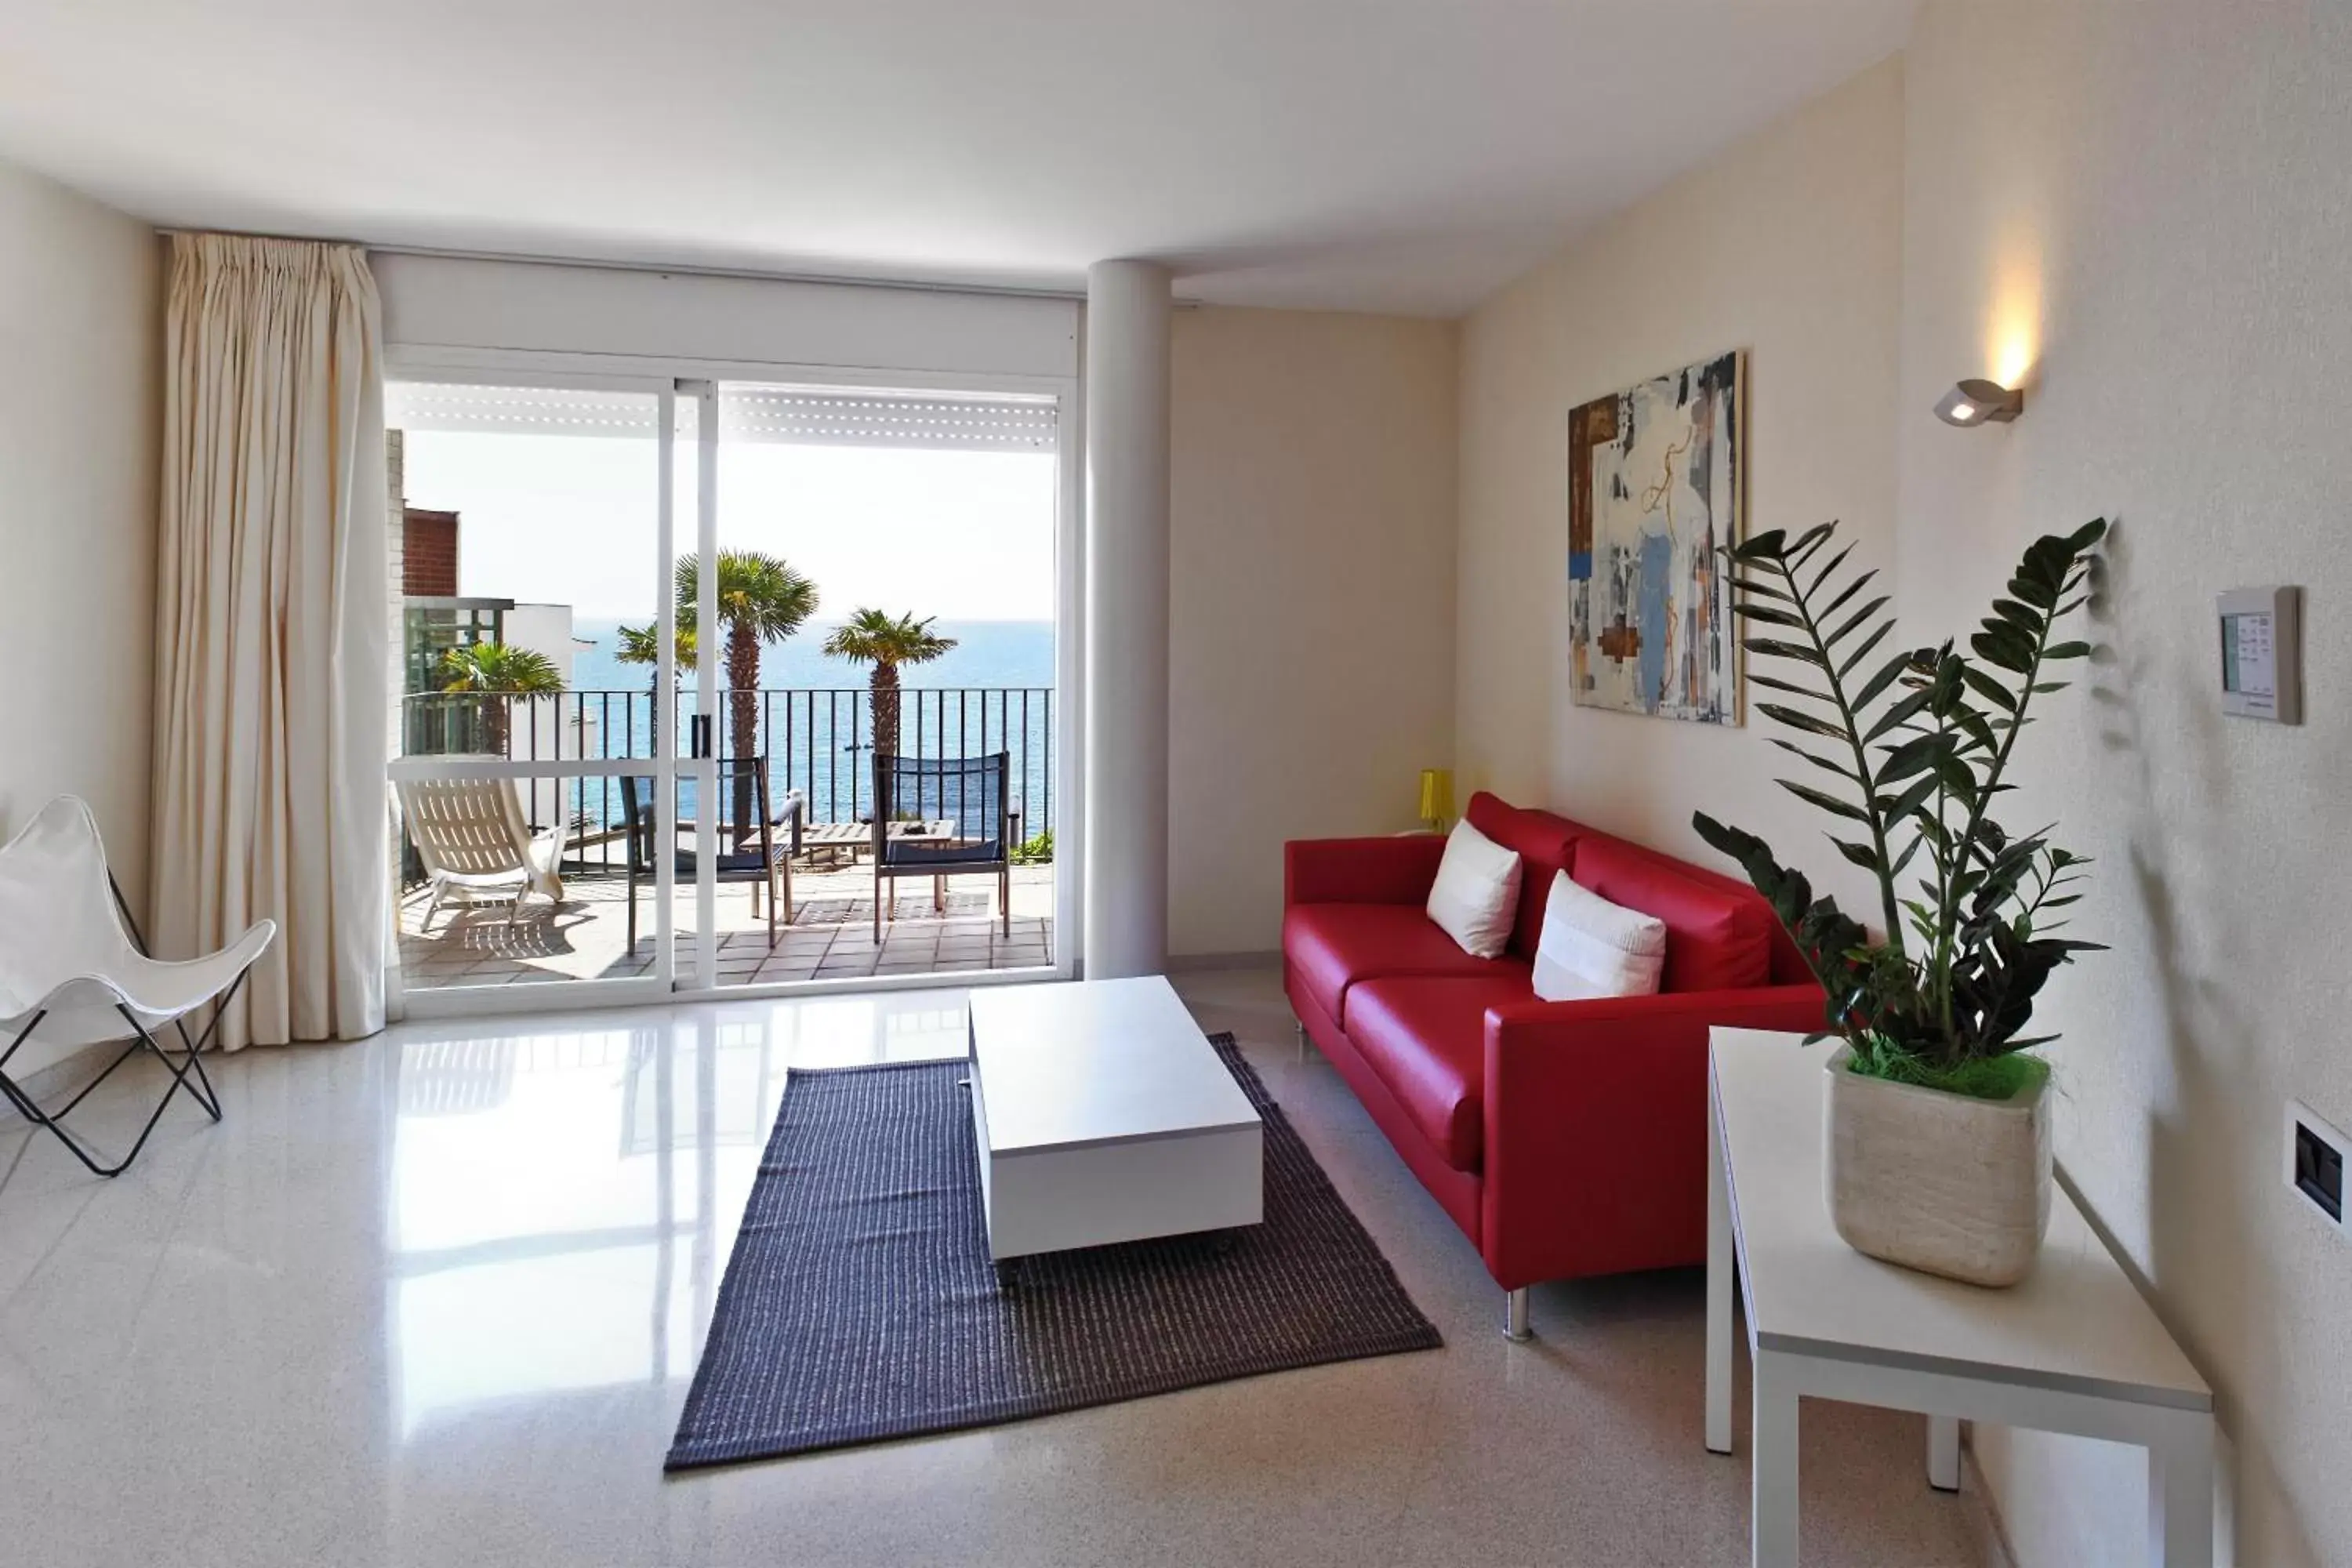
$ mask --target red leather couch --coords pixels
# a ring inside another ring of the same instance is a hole
[[[1518,907],[1507,953],[1491,961],[1467,955],[1423,913],[1445,840],[1429,836],[1289,842],[1286,847],[1283,945],[1286,990],[1298,1021],[1422,1182],[1475,1245],[1507,1297],[1506,1332],[1524,1338],[1528,1284],[1702,1262],[1706,1247],[1708,1031],[1713,1025],[1811,1031],[1822,1022],[1823,995],[1767,904],[1747,885],[1546,812],[1514,807],[1484,792],[1469,801],[1467,820],[1523,859]],[[1532,993],[1532,963],[1553,874],[1560,870],[1603,898],[1664,920],[1668,931],[1662,990],[1654,996],[1545,1002]]]

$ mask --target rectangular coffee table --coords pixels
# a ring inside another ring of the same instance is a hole
[[[1258,1224],[1262,1220],[1263,1127],[1257,1112],[1165,979],[1157,977],[998,987],[974,991],[969,1004],[972,1108],[992,1258],[1001,1260],[1076,1247]]]

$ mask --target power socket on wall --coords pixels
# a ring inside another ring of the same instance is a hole
[[[2352,1227],[2347,1227],[2346,1182],[2347,1164],[2352,1164],[2352,1140],[2299,1101],[2287,1101],[2285,1121],[2284,1178],[2287,1185],[2303,1198],[2320,1217],[2351,1240]]]

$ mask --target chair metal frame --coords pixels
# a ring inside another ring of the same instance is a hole
[[[766,884],[769,947],[777,945],[780,925],[789,926],[795,916],[791,862],[800,852],[805,800],[797,790],[786,791],[782,813],[772,812],[768,758],[726,758],[718,763],[718,793],[732,801],[739,774],[751,778],[755,823],[720,818],[720,837],[742,847],[731,851],[722,847],[717,858],[716,880],[721,884],[751,883],[753,918],[761,914],[761,886]],[[627,946],[634,952],[636,940],[639,882],[655,878],[656,803],[638,800],[638,776],[620,774],[626,831]],[[697,877],[698,863],[693,850],[675,849],[674,874],[681,886]],[[779,826],[787,830],[786,843],[779,847],[774,835]]]
[[[875,871],[874,938],[878,945],[886,915],[886,888],[903,877],[929,877],[934,880],[934,910],[943,908],[943,889],[946,877],[993,872],[998,879],[999,916],[1003,934],[1010,935],[1010,874],[1016,840],[1013,826],[1019,815],[1011,795],[1009,750],[967,758],[924,758],[877,751],[874,754],[875,810],[871,825],[871,847]],[[926,842],[891,835],[889,828],[896,815],[898,771],[902,763],[947,769],[967,769],[975,763],[994,765],[996,808],[987,837],[963,837],[949,842],[967,847],[993,841],[998,847],[995,855],[940,855],[892,863],[891,850]],[[887,919],[896,921],[895,885],[887,897]]]
[[[131,955],[153,968],[147,972],[108,967],[103,949],[93,949],[92,967],[75,968],[75,959],[58,964],[53,975],[36,968],[35,990],[16,994],[21,1024],[0,1053],[0,1097],[34,1128],[46,1130],[93,1175],[117,1176],[135,1161],[179,1091],[184,1090],[215,1124],[223,1119],[223,1106],[200,1058],[218,1040],[222,1021],[277,930],[273,921],[261,921],[222,952],[184,964],[157,961],[110,868],[87,805],[68,795],[51,803],[6,847],[31,843],[37,866],[45,837],[53,855],[60,845],[70,854],[87,849],[106,879],[110,907],[76,902],[68,887],[60,906],[66,926],[103,945],[110,919],[115,963]],[[91,1026],[109,1010],[129,1029],[129,1043],[56,1110],[46,1110],[8,1067],[46,1022],[61,1016],[79,1030]],[[143,1050],[162,1060],[172,1077],[132,1144],[119,1160],[107,1163],[95,1145],[66,1125],[64,1121],[118,1070]],[[208,993],[183,990],[177,997],[157,973],[201,987],[205,965],[236,966],[226,984]],[[188,1015],[209,1005],[212,1016],[200,1035],[190,1035]],[[155,1033],[167,1021],[179,1038],[177,1050],[160,1043]],[[102,1011],[94,992],[108,999]],[[20,907],[26,883],[16,889]]]
[[[49,1014],[38,1010],[0,1055],[0,1093],[31,1125],[47,1130],[94,1174],[109,1178],[118,1175],[136,1159],[178,1089],[185,1089],[215,1124],[224,1115],[217,1095],[201,1063],[200,1053],[215,1039],[222,1018],[250,972],[248,967],[215,1000],[213,1016],[200,1037],[190,1038],[183,1014],[170,1021],[182,1040],[181,1062],[173,1062],[173,1053],[157,1042],[128,1006],[118,1002],[115,1008],[132,1030],[133,1038],[116,1058],[55,1111],[45,1111],[6,1070],[7,1064]],[[112,1166],[101,1164],[85,1142],[63,1125],[63,1121],[95,1089],[142,1048],[154,1054],[173,1074],[173,1085],[166,1089],[129,1152]],[[142,953],[152,956],[118,884],[110,871],[109,885],[125,924]]]

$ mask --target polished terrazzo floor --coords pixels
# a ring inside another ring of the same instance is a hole
[[[404,1026],[363,1045],[246,1053],[215,1067],[228,1120],[214,1128],[183,1104],[129,1176],[100,1184],[18,1123],[0,1121],[0,1562],[60,1568],[685,1564],[1529,1564],[1701,1568],[1746,1563],[1746,1462],[1706,1456],[1700,1442],[1701,1278],[1695,1272],[1538,1289],[1535,1344],[1510,1346],[1495,1331],[1499,1299],[1475,1257],[1318,1058],[1299,1058],[1270,972],[1191,976],[1181,986],[1205,1028],[1231,1028],[1449,1343],[1441,1352],[1311,1369],[975,1433],[665,1479],[659,1468],[786,1069],[962,1051],[961,994],[945,991]],[[1808,1568],[1930,1568],[2000,1562],[1977,1498],[1928,1491],[1918,1417],[1809,1402],[1803,1419],[1803,1547]]]

